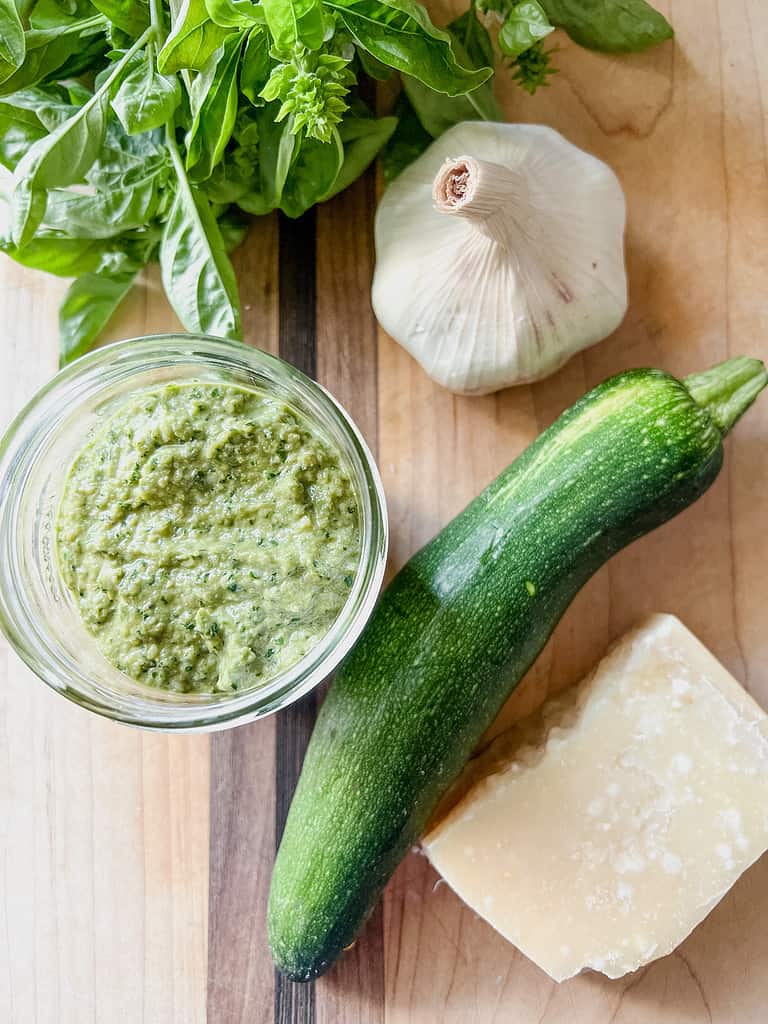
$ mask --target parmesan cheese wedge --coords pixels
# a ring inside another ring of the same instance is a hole
[[[585,681],[499,738],[470,768],[480,779],[423,842],[430,860],[458,895],[549,975],[559,982],[589,967],[615,979],[675,949],[722,898],[744,870],[768,848],[768,717],[727,671],[673,615],[656,614],[623,637]]]

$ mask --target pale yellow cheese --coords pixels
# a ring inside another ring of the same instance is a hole
[[[721,899],[743,871],[768,848],[768,717],[708,650],[672,615],[655,615],[625,636],[584,682],[500,738],[472,769],[483,777],[423,843],[430,860],[456,893],[555,980],[563,980],[589,967],[616,978],[672,951]]]

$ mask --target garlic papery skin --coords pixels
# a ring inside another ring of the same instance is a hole
[[[373,310],[384,329],[413,355],[434,380],[458,394],[483,394],[548,376],[579,351],[605,338],[621,323],[627,308],[627,285],[624,258],[625,201],[618,179],[607,165],[568,142],[558,132],[543,126],[466,122],[449,129],[386,188],[375,221],[376,263],[372,293]]]

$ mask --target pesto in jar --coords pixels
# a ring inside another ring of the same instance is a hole
[[[258,686],[298,662],[323,638],[341,611],[357,571],[360,552],[359,516],[353,485],[340,453],[313,433],[297,414],[279,400],[229,384],[186,381],[134,393],[98,426],[70,468],[58,512],[56,534],[59,566],[83,620],[109,662],[136,681],[159,689],[182,692],[231,692]]]

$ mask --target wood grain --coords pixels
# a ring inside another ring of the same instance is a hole
[[[274,810],[275,790],[275,728],[271,719],[219,734],[212,738],[211,764],[210,877],[210,917],[201,934],[209,939],[207,1017],[210,1024],[221,1022],[249,1022],[265,1024],[274,1020],[274,972],[266,947],[265,919],[269,877],[275,848]]]
[[[311,988],[276,984],[266,944],[264,917],[272,855],[312,712],[303,710],[213,737],[167,737],[136,733],[88,716],[42,687],[0,641],[0,1021],[15,1024],[234,1024],[288,1020],[326,1024],[650,1024],[763,1024],[766,1018],[768,858],[757,863],[676,953],[617,983],[589,974],[557,986],[460,903],[417,852],[407,857],[352,952]],[[558,37],[560,72],[548,89],[529,99],[499,75],[501,98],[509,119],[546,122],[613,165],[627,190],[631,307],[622,329],[545,382],[481,399],[459,399],[434,386],[402,350],[377,330],[369,307],[374,189],[371,175],[315,213],[312,236],[279,231],[277,217],[260,220],[235,258],[243,296],[246,341],[288,355],[318,376],[350,410],[378,455],[390,509],[393,571],[587,387],[625,366],[657,364],[681,375],[740,351],[768,357],[768,16],[764,0],[681,0],[665,7],[677,30],[677,42],[644,55],[616,58],[587,53]],[[621,554],[583,590],[501,717],[495,731],[581,675],[621,631],[650,609],[675,612],[706,642],[764,706],[768,706],[768,634],[765,624],[768,499],[768,401],[751,410],[727,443],[726,466],[717,484],[694,508]],[[0,275],[4,338],[0,348],[0,423],[3,427],[55,368],[56,309],[66,284],[2,261]],[[111,339],[177,327],[153,272],[124,304],[110,330]],[[443,22],[452,14],[447,0],[430,7]]]
[[[377,325],[368,299],[374,260],[373,241],[374,176],[372,170],[344,193],[317,210],[317,365],[319,381],[332,391],[358,424],[373,452],[377,453],[378,431],[377,374]],[[319,1024],[378,1024],[384,1020],[383,920],[381,908],[377,908],[355,945],[328,974],[316,983],[316,1018]]]
[[[275,847],[276,718],[270,718],[211,737],[210,852],[210,916],[202,938],[208,942],[207,1015],[208,1024],[265,1024],[274,1020],[274,970],[267,950],[265,920],[269,878]],[[279,288],[279,218],[272,216],[255,221],[245,244],[233,255],[241,291],[244,338],[248,343],[276,355],[278,351],[280,327]]]
[[[400,562],[462,502],[474,467],[474,491],[495,473],[494,458],[514,454],[587,388],[622,367],[657,364],[681,375],[739,352],[767,355],[768,321],[765,293],[768,276],[768,169],[766,165],[767,83],[759,46],[768,42],[768,21],[764,7],[708,3],[674,5],[677,45],[623,60],[585,53],[561,39],[560,75],[531,102],[507,87],[502,98],[510,118],[550,124],[615,167],[625,187],[630,211],[627,244],[631,305],[626,322],[610,340],[576,359],[554,377],[535,386],[465,404],[430,386],[413,362],[384,336],[380,343],[381,409],[397,409],[380,422],[381,464],[397,537],[396,560]],[[459,902],[418,853],[402,865],[385,896],[387,1021],[536,1022],[543,1024],[708,1021],[737,1023],[763,1020],[768,995],[761,966],[767,943],[760,910],[768,899],[768,865],[763,857],[677,953],[618,983],[590,974],[556,986]],[[562,621],[548,647],[508,705],[492,733],[539,704],[543,697],[578,678],[616,636],[648,610],[667,610],[679,615],[767,707],[768,681],[761,569],[768,547],[761,525],[768,521],[766,434],[766,403],[756,406],[727,442],[726,468],[716,485],[693,509],[621,554],[585,588]]]
[[[78,1024],[88,1020],[132,1024],[138,1021],[181,1021],[200,1024],[205,1020],[208,859],[208,738],[147,736],[91,716],[58,697],[34,678],[0,640],[0,809],[0,905],[3,951],[0,957],[0,1020],[9,1024]],[[56,311],[65,283],[2,262],[0,300],[6,332],[0,351],[0,415],[4,424],[55,370],[57,360]],[[153,274],[138,288],[111,327],[112,336],[149,333],[176,326]]]
[[[314,208],[297,221],[280,216],[279,247],[280,313],[279,336],[279,355],[309,376],[315,378],[317,363],[316,311],[316,212]],[[281,839],[292,797],[315,720],[317,695],[313,692],[285,710],[276,720],[275,798],[275,844]],[[315,998],[314,983],[296,983],[276,972],[274,1014],[276,1024],[313,1024],[315,1017]]]

